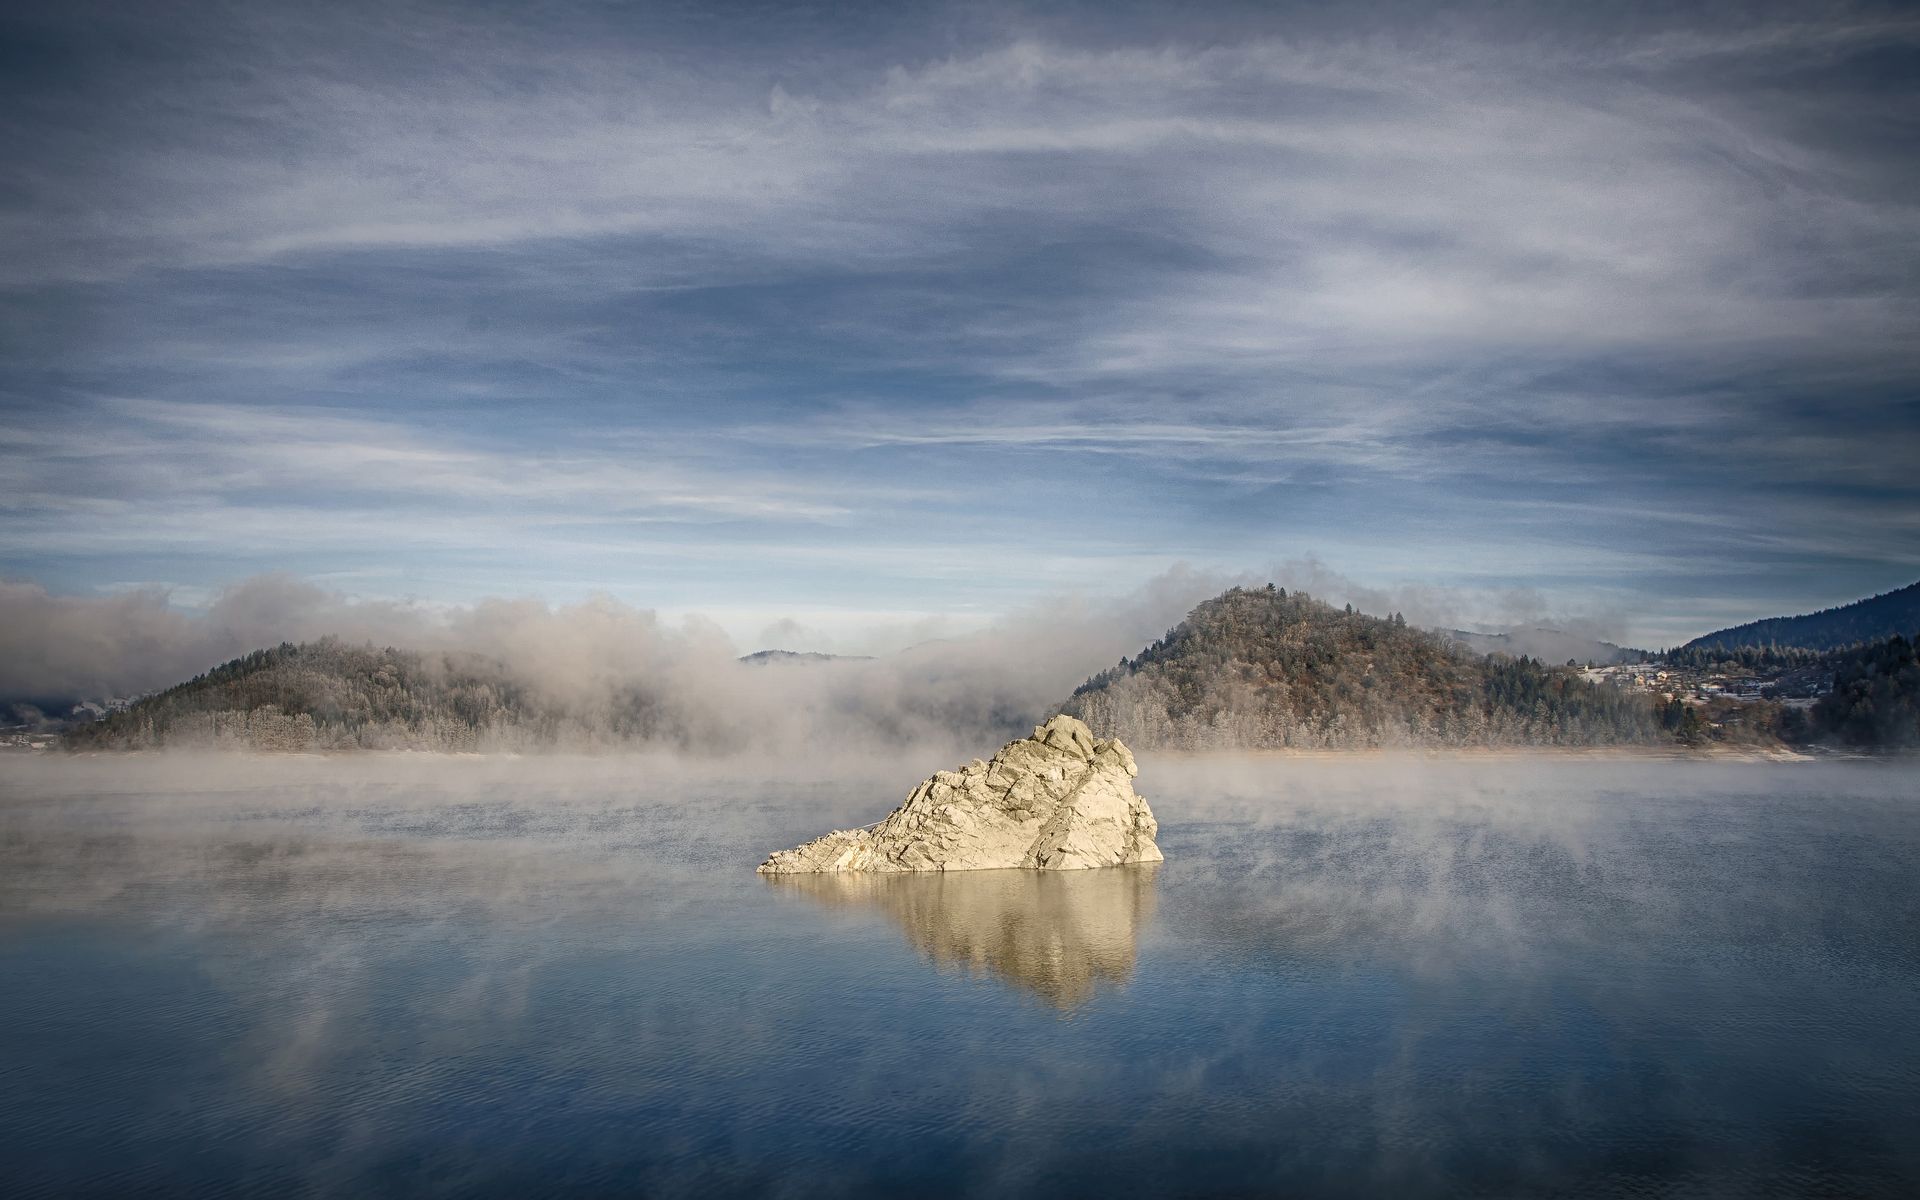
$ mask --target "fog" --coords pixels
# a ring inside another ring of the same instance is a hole
[[[1766,839],[1795,846],[1826,838],[1862,860],[1895,860],[1920,848],[1910,765],[1898,761],[1734,762],[1608,754],[1192,754],[1140,753],[1137,786],[1155,810],[1173,879],[1226,885],[1259,879],[1264,904],[1307,912],[1338,892],[1343,902],[1391,912],[1391,925],[1408,934],[1447,923],[1501,891],[1476,873],[1498,841],[1529,847],[1575,879],[1599,870],[1624,887],[1639,870],[1629,852],[1657,830],[1698,832],[1687,851],[1750,854],[1761,830],[1739,815],[1739,841],[1713,823],[1766,805]],[[64,839],[81,838],[102,858],[60,863],[43,879],[53,897],[112,859],[108,845],[140,843],[150,848],[120,865],[143,875],[175,871],[164,846],[199,854],[206,840],[344,847],[403,844],[415,851],[481,846],[589,862],[611,856],[675,872],[750,873],[765,854],[825,831],[873,822],[900,803],[921,778],[953,763],[912,748],[877,754],[717,759],[646,750],[614,755],[304,755],[185,752],[158,755],[6,756],[0,776],[0,831],[14,867]],[[1791,881],[1761,872],[1748,879],[1756,904]],[[834,892],[848,904],[865,894],[855,887]]]
[[[648,755],[169,755],[12,758],[0,772],[0,930],[34,982],[0,992],[27,1127],[58,1133],[39,1163],[137,1128],[163,1128],[171,1140],[97,1158],[104,1190],[139,1191],[184,1179],[202,1159],[168,1146],[241,1148],[290,1191],[360,1195],[392,1163],[505,1173],[552,1146],[566,1147],[576,1187],[707,1194],[715,1155],[778,1165],[799,1145],[831,1148],[801,1166],[846,1191],[880,1187],[869,1155],[843,1151],[852,1129],[911,1138],[941,1122],[970,1181],[1026,1191],[1085,1167],[1060,1145],[1177,1146],[1216,1163],[1285,1129],[1331,1180],[1409,1195],[1488,1139],[1493,1172],[1551,1153],[1528,1185],[1583,1167],[1585,1148],[1660,1132],[1659,1152],[1725,1152],[1743,1173],[1775,1167],[1798,1126],[1765,1106],[1783,1091],[1844,1119],[1853,1166],[1875,1180],[1903,1170],[1887,1149],[1909,1143],[1914,904],[1909,880],[1920,837],[1908,768],[1869,762],[1757,764],[1576,758],[1141,756],[1140,788],[1155,807],[1167,860],[1158,870],[772,884],[751,870],[768,850],[881,816],[935,763],[910,756],[718,762]],[[1167,1191],[1181,1168],[1136,1155],[1124,1168]]]
[[[1223,952],[1285,972],[1349,969],[1389,947],[1408,972],[1448,975],[1464,953],[1534,979],[1543,955],[1577,958],[1591,940],[1657,943],[1677,926],[1742,954],[1806,947],[1846,958],[1850,941],[1895,935],[1884,910],[1835,907],[1818,897],[1833,874],[1906,878],[1920,845],[1910,766],[1895,761],[1735,762],[1597,755],[1141,754],[1138,787],[1157,815],[1166,863],[1160,872],[1094,872],[1064,885],[1006,871],[953,880],[757,880],[752,868],[771,851],[884,817],[924,776],[958,761],[923,747],[889,753],[717,759],[652,751],[613,755],[272,755],[10,756],[0,771],[0,912],[93,915],[163,908],[162,919],[196,926],[321,921],[396,919],[434,923],[491,915],[510,922],[611,911],[630,919],[698,921],[700,894],[745,889],[886,923],[928,962],[978,980],[1000,981],[1066,1012],[1129,980],[1143,942],[1174,958]],[[1155,916],[1157,893],[1206,896]]]
[[[1461,953],[1522,964],[1546,943],[1573,955],[1600,911],[1611,930],[1713,924],[1725,945],[1820,943],[1835,936],[1836,914],[1809,902],[1824,872],[1840,869],[1899,875],[1920,846],[1910,770],[1890,762],[1736,763],[1606,756],[1192,755],[1142,753],[1138,787],[1154,808],[1167,861],[1162,872],[1093,872],[1065,885],[1007,871],[949,880],[776,880],[768,896],[884,920],[931,964],[1010,985],[1066,1012],[1131,978],[1139,942],[1159,937],[1175,957],[1222,944],[1286,970],[1394,947],[1410,970],[1447,972]],[[0,908],[16,914],[94,914],[163,905],[167,919],[200,925],[407,916],[433,924],[491,912],[511,921],[558,906],[574,913],[624,910],[643,892],[645,920],[697,919],[698,892],[760,886],[751,869],[769,852],[830,830],[871,823],[899,804],[920,778],[952,762],[910,753],[725,760],[645,752],[586,756],[192,754],[9,758],[0,784]],[[1207,894],[1154,924],[1157,892]],[[1713,896],[1681,861],[1711,864]]]
[[[998,737],[1046,715],[1083,678],[1163,632],[1200,600],[1224,586],[1219,577],[1180,567],[1118,597],[1054,596],[1007,614],[984,630],[919,644],[877,661],[738,663],[742,649],[714,622],[697,616],[676,620],[603,596],[567,606],[530,599],[492,599],[452,608],[357,600],[287,576],[263,576],[229,587],[198,615],[174,610],[164,592],[147,589],[109,597],[59,597],[27,583],[0,588],[0,697],[123,696],[164,688],[256,648],[325,637],[419,651],[459,651],[498,661],[505,675],[590,729],[607,727],[613,709],[640,701],[663,712],[657,723],[676,744],[717,751],[970,742]]]
[[[561,606],[533,598],[493,598],[457,607],[352,597],[285,574],[260,576],[226,587],[198,610],[178,608],[164,589],[140,589],[99,597],[58,596],[30,582],[0,584],[0,699],[127,697],[162,689],[257,648],[336,637],[347,644],[478,655],[591,738],[603,740],[621,713],[644,707],[652,737],[669,745],[711,753],[812,754],[910,746],[989,749],[1053,712],[1081,681],[1163,635],[1197,603],[1229,587],[1270,581],[1381,615],[1400,610],[1413,622],[1449,628],[1497,613],[1600,631],[1600,619],[1548,613],[1526,592],[1469,593],[1425,587],[1371,588],[1306,557],[1239,574],[1177,565],[1126,591],[1043,596],[971,632],[919,642],[871,660],[736,662],[744,650],[816,648],[806,643],[743,647],[714,621],[697,615],[673,619],[604,595]],[[804,636],[804,627],[792,621],[770,625],[765,634]],[[855,641],[836,648],[878,649]]]
[[[828,643],[793,620],[775,622],[762,632],[762,644],[740,646],[713,621],[696,615],[675,621],[603,595],[573,605],[552,605],[534,598],[490,598],[462,607],[355,598],[292,576],[271,573],[241,581],[218,592],[202,609],[181,608],[167,589],[146,586],[102,597],[55,595],[33,582],[0,582],[0,696],[124,696],[164,688],[254,649],[327,637],[423,650],[460,649],[493,656],[559,690],[573,690],[612,677],[644,676],[685,660],[703,667],[758,649],[821,650],[852,654],[875,653],[870,642]],[[1120,595],[1063,594],[1045,597],[1002,616],[987,628],[953,637],[914,639],[904,649],[917,663],[977,659],[984,652],[1019,679],[1042,672],[1050,688],[1094,654],[1122,653],[1177,622],[1192,605],[1233,581],[1226,575],[1177,566]]]

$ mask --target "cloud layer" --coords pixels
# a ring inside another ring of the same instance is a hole
[[[10,41],[33,51],[1,119],[22,169],[1,215],[0,569],[72,593],[143,579],[206,589],[261,570],[291,571],[373,594],[469,603],[506,591],[577,603],[596,590],[668,610],[734,608],[751,623],[799,610],[980,620],[1062,587],[1106,592],[1184,559],[1236,569],[1317,552],[1354,576],[1463,590],[1530,588],[1547,608],[1622,611],[1629,641],[1668,642],[1732,620],[1843,601],[1920,575],[1916,161],[1912,152],[1920,23],[1893,7],[1754,6],[1598,14],[1193,8],[1085,14],[929,5],[856,16],[542,8],[538,19],[438,5],[65,9],[13,15]]]

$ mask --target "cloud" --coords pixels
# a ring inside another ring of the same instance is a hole
[[[249,494],[317,492],[329,497],[414,499],[471,504],[510,504],[524,514],[555,507],[574,513],[587,506],[604,518],[656,513],[683,519],[741,517],[816,520],[844,515],[846,510],[793,483],[656,462],[642,465],[596,450],[530,452],[446,437],[433,441],[403,422],[314,410],[115,399],[101,401],[96,408],[104,429],[61,423],[0,435],[0,441],[31,451],[5,461],[7,490],[15,497],[59,497],[76,483],[96,489],[109,482],[141,500],[158,493],[174,500]],[[182,444],[192,447],[191,457],[176,453]]]
[[[1110,228],[1182,242],[1209,264],[1105,305],[1106,319],[1047,349],[1048,370],[1097,375],[1165,370],[1221,360],[1293,362],[1315,350],[1397,357],[1442,345],[1512,346],[1833,339],[1892,346],[1913,315],[1911,295],[1890,303],[1880,284],[1898,278],[1867,247],[1914,220],[1907,208],[1847,192],[1842,161],[1769,123],[1773,114],[1702,100],[1684,74],[1619,77],[1608,59],[1517,62],[1504,45],[1433,36],[1409,45],[1349,38],[1251,36],[1232,47],[1090,47],[1031,37],[882,70],[854,61],[828,94],[779,83],[754,97],[632,59],[621,45],[569,45],[565,77],[525,84],[525,48],[503,27],[393,74],[373,65],[337,73],[329,60],[363,38],[338,27],[275,75],[195,73],[168,83],[180,107],[127,118],[166,148],[133,152],[123,168],[151,185],[110,195],[89,185],[72,200],[101,209],[95,223],[62,212],[42,233],[144,243],[127,268],[277,262],[366,251],[525,246],[641,238],[709,248],[696,262],[703,277],[729,259],[877,270],[977,246],[980,232],[1012,212],[1041,227]],[[1716,53],[1867,43],[1912,35],[1908,24],[1800,26],[1739,42],[1717,39]],[[677,255],[624,255],[575,281],[591,289],[691,282]],[[242,61],[283,55],[286,14],[270,15],[241,34]],[[1641,64],[1665,62],[1699,34],[1652,37]],[[262,113],[259,133],[236,133],[218,112]],[[85,273],[106,256],[76,249],[67,261]],[[370,37],[411,41],[420,30],[390,25]],[[1037,370],[1043,361],[1013,353],[1001,370]],[[1861,273],[1841,295],[1830,286],[1836,270]]]
[[[0,582],[0,664],[5,664],[0,687],[9,695],[39,698],[113,695],[121,689],[142,690],[184,677],[201,667],[194,649],[195,631],[185,617],[168,609],[162,591],[143,589],[100,598],[55,597],[32,583]]]
[[[413,644],[426,640],[437,623],[429,610],[381,601],[356,601],[292,577],[273,575],[248,579],[221,591],[204,610],[196,612],[172,607],[168,588],[142,585],[105,596],[61,596],[31,582],[0,582],[0,695],[51,698],[126,696],[179,683],[226,659],[285,640],[301,641],[334,634],[355,641]]]
[[[1819,575],[1860,594],[1910,581],[1915,417],[1914,164],[1900,120],[1912,87],[1872,65],[1916,44],[1911,18],[1877,8],[1760,6],[1629,20],[1602,13],[1258,13],[1204,6],[1083,18],[1004,9],[902,9],[895,24],[588,8],[478,14],[435,6],[261,6],[221,17],[120,8],[19,18],[56,47],[1,123],[20,143],[21,190],[0,224],[0,321],[10,382],[0,393],[0,559],[12,573],[88,585],[158,577],[203,587],[256,571],[400,571],[404,587],[448,601],[525,588],[565,602],[602,588],[675,610],[731,605],[749,580],[793,610],[900,611],[960,622],[1081,581],[1139,577],[1181,560],[1239,564],[1322,550],[1356,573],[1476,590],[1503,573],[1557,611],[1632,606],[1642,640],[1679,631],[1656,610],[1693,594],[1732,598],[1727,618],[1784,605],[1782,578]]]

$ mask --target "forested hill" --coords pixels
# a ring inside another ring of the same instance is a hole
[[[1474,655],[1438,635],[1410,627],[1398,614],[1379,619],[1271,586],[1261,589],[1234,589],[1202,604],[1160,641],[1081,685],[1063,707],[1088,722],[1100,736],[1117,736],[1140,748],[1357,748],[1385,746],[1579,745],[1665,741],[1648,700],[1528,658]]]
[[[573,739],[642,738],[658,735],[659,707],[637,693],[612,712],[578,713],[536,698],[493,660],[472,654],[416,652],[351,645],[330,639],[257,651],[64,735],[72,749],[207,746],[276,750],[372,748],[451,750],[512,749]]]
[[[1849,747],[1883,750],[1911,750],[1920,747],[1920,654],[1909,639],[1897,635],[1880,644],[1856,647],[1826,656],[1833,671],[1833,689],[1814,706],[1811,716],[1812,733],[1819,738]]]
[[[1896,636],[1913,639],[1920,630],[1920,581],[1906,587],[1845,605],[1805,615],[1764,619],[1710,633],[1688,643],[1681,649],[1735,649],[1743,647],[1775,647],[1827,651],[1864,643],[1879,643]]]

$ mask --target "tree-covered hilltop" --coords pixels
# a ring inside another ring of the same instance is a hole
[[[1764,619],[1710,633],[1688,643],[1681,649],[1730,649],[1742,647],[1773,647],[1828,651],[1869,643],[1881,643],[1896,635],[1912,640],[1920,630],[1920,581],[1913,585],[1840,606],[1805,615]]]
[[[1135,657],[1084,682],[1062,708],[1107,737],[1116,736],[1144,748],[1359,748],[1382,746],[1588,745],[1668,741],[1647,698],[1526,657],[1476,656],[1439,635],[1409,627],[1402,616],[1372,617],[1268,585],[1265,589],[1233,589],[1200,605],[1180,625]]]
[[[506,749],[573,741],[645,739],[659,735],[657,705],[636,691],[610,712],[580,713],[539,698],[492,659],[465,653],[428,653],[350,645],[331,638],[299,645],[287,644],[250,653],[93,723],[68,730],[64,743],[75,750],[197,746],[283,750],[367,748],[453,750]]]
[[[1809,716],[1812,737],[1855,748],[1904,749],[1920,747],[1920,667],[1914,643],[1900,635],[1878,644],[1857,647],[1830,655],[1834,679],[1831,691],[1814,705]]]
[[[496,667],[484,660],[351,645],[327,638],[310,644],[287,644],[251,653],[66,734],[66,744],[75,749],[200,745],[240,746],[262,749],[299,749],[343,747],[464,749],[477,747],[480,731],[514,722],[521,716],[521,694]]]

